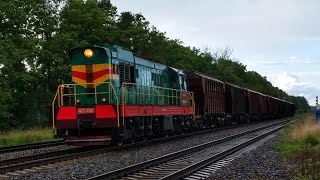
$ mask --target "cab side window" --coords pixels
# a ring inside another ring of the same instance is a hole
[[[186,81],[184,76],[179,75],[179,81],[180,89],[182,90],[186,90]]]
[[[174,89],[178,89],[177,84],[177,78],[176,77],[172,77],[171,81],[172,83],[172,88]]]

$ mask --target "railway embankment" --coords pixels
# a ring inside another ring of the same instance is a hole
[[[296,167],[291,175],[292,178],[307,179],[319,179],[320,177],[320,124],[317,124],[313,113],[305,114],[300,120],[293,124],[289,126],[284,130],[283,135],[279,139],[278,143],[276,144],[276,148],[281,155],[285,158],[291,161]]]
[[[238,158],[212,175],[209,179],[289,179],[320,179],[320,125],[316,123],[314,114],[303,114],[300,119],[289,125],[282,131],[278,133],[275,137],[271,138],[264,143],[252,150],[243,154]]]

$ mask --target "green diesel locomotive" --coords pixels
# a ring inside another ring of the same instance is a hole
[[[71,61],[72,78],[73,84],[63,84],[59,86],[53,102],[52,110],[53,114],[53,125],[56,130],[56,136],[65,138],[69,144],[78,145],[104,145],[112,143],[116,143],[121,144],[125,141],[145,140],[149,137],[156,136],[161,136],[190,130],[194,125],[194,105],[192,92],[187,92],[186,75],[180,70],[136,56],[130,51],[118,46],[112,45],[97,45],[84,47],[71,49],[69,53]]]

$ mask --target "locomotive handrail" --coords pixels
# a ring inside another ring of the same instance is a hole
[[[133,83],[128,83],[124,82],[121,89],[122,93],[122,114],[121,112],[122,118],[123,123],[124,125],[125,106],[130,99],[128,101],[127,96],[128,93],[129,97],[131,93],[132,97],[132,104],[137,104],[154,105],[158,104],[159,105],[172,105],[181,106],[181,102],[182,98],[181,95],[184,91],[188,94],[187,97],[188,101],[185,103],[188,103],[190,99],[193,110],[193,120],[195,117],[195,104],[194,99],[193,92],[188,91],[169,88],[156,86],[151,86]],[[160,103],[160,97],[164,97],[163,102],[165,103]],[[128,88],[132,88],[131,92],[128,91]],[[155,99],[159,100],[156,104]],[[162,94],[158,92],[162,90]],[[140,87],[144,87],[146,89],[144,89]],[[157,90],[158,94],[155,94]],[[136,100],[137,98],[138,95],[138,100]],[[170,98],[172,98],[171,100],[170,102]]]
[[[195,107],[194,94],[193,92],[189,92],[191,93],[187,93],[191,96],[192,101],[193,111],[193,118],[195,121]]]
[[[182,99],[181,98],[178,93],[179,92],[186,92],[189,94],[191,93],[190,99],[192,99],[191,96],[193,96],[193,93],[189,91],[175,89],[163,87],[155,86],[151,86],[139,84],[133,83],[124,83],[126,82],[122,83],[122,88],[128,89],[127,88],[127,87],[131,87],[133,88],[133,92],[126,92],[129,94],[134,94],[139,95],[140,98],[143,94],[147,94],[146,97],[148,94],[149,90],[146,90],[146,93],[145,92],[141,92],[141,88],[140,88],[138,93],[135,88],[140,86],[141,87],[152,88],[152,94],[149,95],[152,95],[152,103],[146,103],[149,104],[154,104],[154,97],[157,96],[159,101],[159,97],[173,97],[177,98],[174,105],[178,105],[179,103],[178,99]],[[153,94],[157,91],[154,90],[167,90],[166,93],[170,92],[170,91],[175,93],[176,94],[169,95],[165,95],[165,93],[162,95],[157,95]],[[141,103],[141,97],[136,103],[136,98],[134,98],[133,101],[134,101],[133,104],[136,104],[137,102]],[[125,101],[122,97],[122,104],[123,104],[128,101]],[[124,92],[123,97],[126,97],[125,94]],[[168,102],[167,104],[169,105],[169,102],[167,101]]]
[[[55,102],[58,96],[58,90],[59,90],[58,88],[53,99],[52,104],[52,127],[54,130],[55,126],[55,120],[54,122],[55,117],[55,113],[54,109],[55,105],[54,107],[55,103]]]
[[[119,99],[116,91],[112,83],[110,82],[100,82],[98,83],[87,83],[67,84],[62,84],[58,86],[57,90],[52,102],[52,123],[53,129],[55,126],[55,103],[57,100],[58,104],[57,103],[58,107],[59,108],[64,105],[64,97],[73,97],[74,99],[74,106],[76,106],[77,102],[77,96],[83,95],[87,95],[92,94],[90,95],[95,95],[94,100],[95,104],[98,104],[97,94],[108,94],[109,98],[108,100],[112,103],[113,102],[113,98],[111,98],[111,94],[112,92],[116,101],[117,115],[118,127],[120,123],[119,120]],[[87,85],[88,85],[93,85],[95,90],[91,93],[77,93],[76,88],[74,87],[81,86],[87,87]],[[96,84],[107,84],[108,86],[107,91],[99,92],[97,92],[97,88]],[[69,92],[68,93],[64,93],[64,88],[68,88]],[[70,99],[69,105],[72,106],[71,99]],[[73,93],[69,90],[73,89]]]

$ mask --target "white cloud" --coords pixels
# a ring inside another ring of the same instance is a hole
[[[251,66],[262,65],[279,65],[284,64],[283,62],[279,61],[258,61],[251,60],[247,61],[242,61],[242,63],[245,63],[243,64]]]
[[[286,72],[285,72],[283,73],[282,73],[275,79],[273,84],[277,87],[278,87],[283,90],[286,91],[291,90],[293,87],[298,85],[299,84],[297,78],[291,75]]]
[[[293,60],[297,59],[297,57],[295,56],[291,56],[289,57],[288,58],[288,59]]]
[[[313,60],[307,59],[291,59],[288,61],[285,62],[289,64],[295,63],[298,64],[316,64],[320,63]]]
[[[307,78],[310,77],[320,77],[320,71],[304,71],[300,72],[295,72],[295,74],[301,77]]]
[[[299,96],[304,96],[308,102],[310,106],[315,106],[315,95],[308,93],[309,94],[301,93],[300,92]]]
[[[298,88],[301,90],[305,90],[311,88],[320,90],[320,86],[310,81],[301,81],[300,78],[303,73],[306,73],[304,72],[299,72],[295,73],[295,75],[292,74],[287,72],[282,72],[284,73],[276,74],[270,74],[266,75],[269,81],[275,86],[287,92],[291,91],[296,88]],[[301,92],[304,93],[306,92]]]
[[[314,102],[315,96],[319,96],[320,94],[320,87],[316,83],[312,82],[312,79],[304,78],[301,79],[308,79],[308,81],[303,80],[305,81],[300,80],[304,75],[308,75],[307,72],[296,72],[293,76],[293,74],[286,72],[282,72],[284,73],[274,74],[270,74],[266,75],[268,80],[275,86],[287,92],[288,94],[298,96],[304,96],[310,105],[314,105],[315,103]],[[309,72],[312,73],[316,73],[314,72]]]
[[[251,66],[258,65],[279,65],[294,64],[300,64],[298,65],[305,64],[320,64],[319,60],[313,60],[306,58],[298,58],[294,56],[290,57],[289,56],[288,60],[284,60],[279,58],[278,60],[249,60],[241,61],[245,64],[248,65],[253,65]]]

